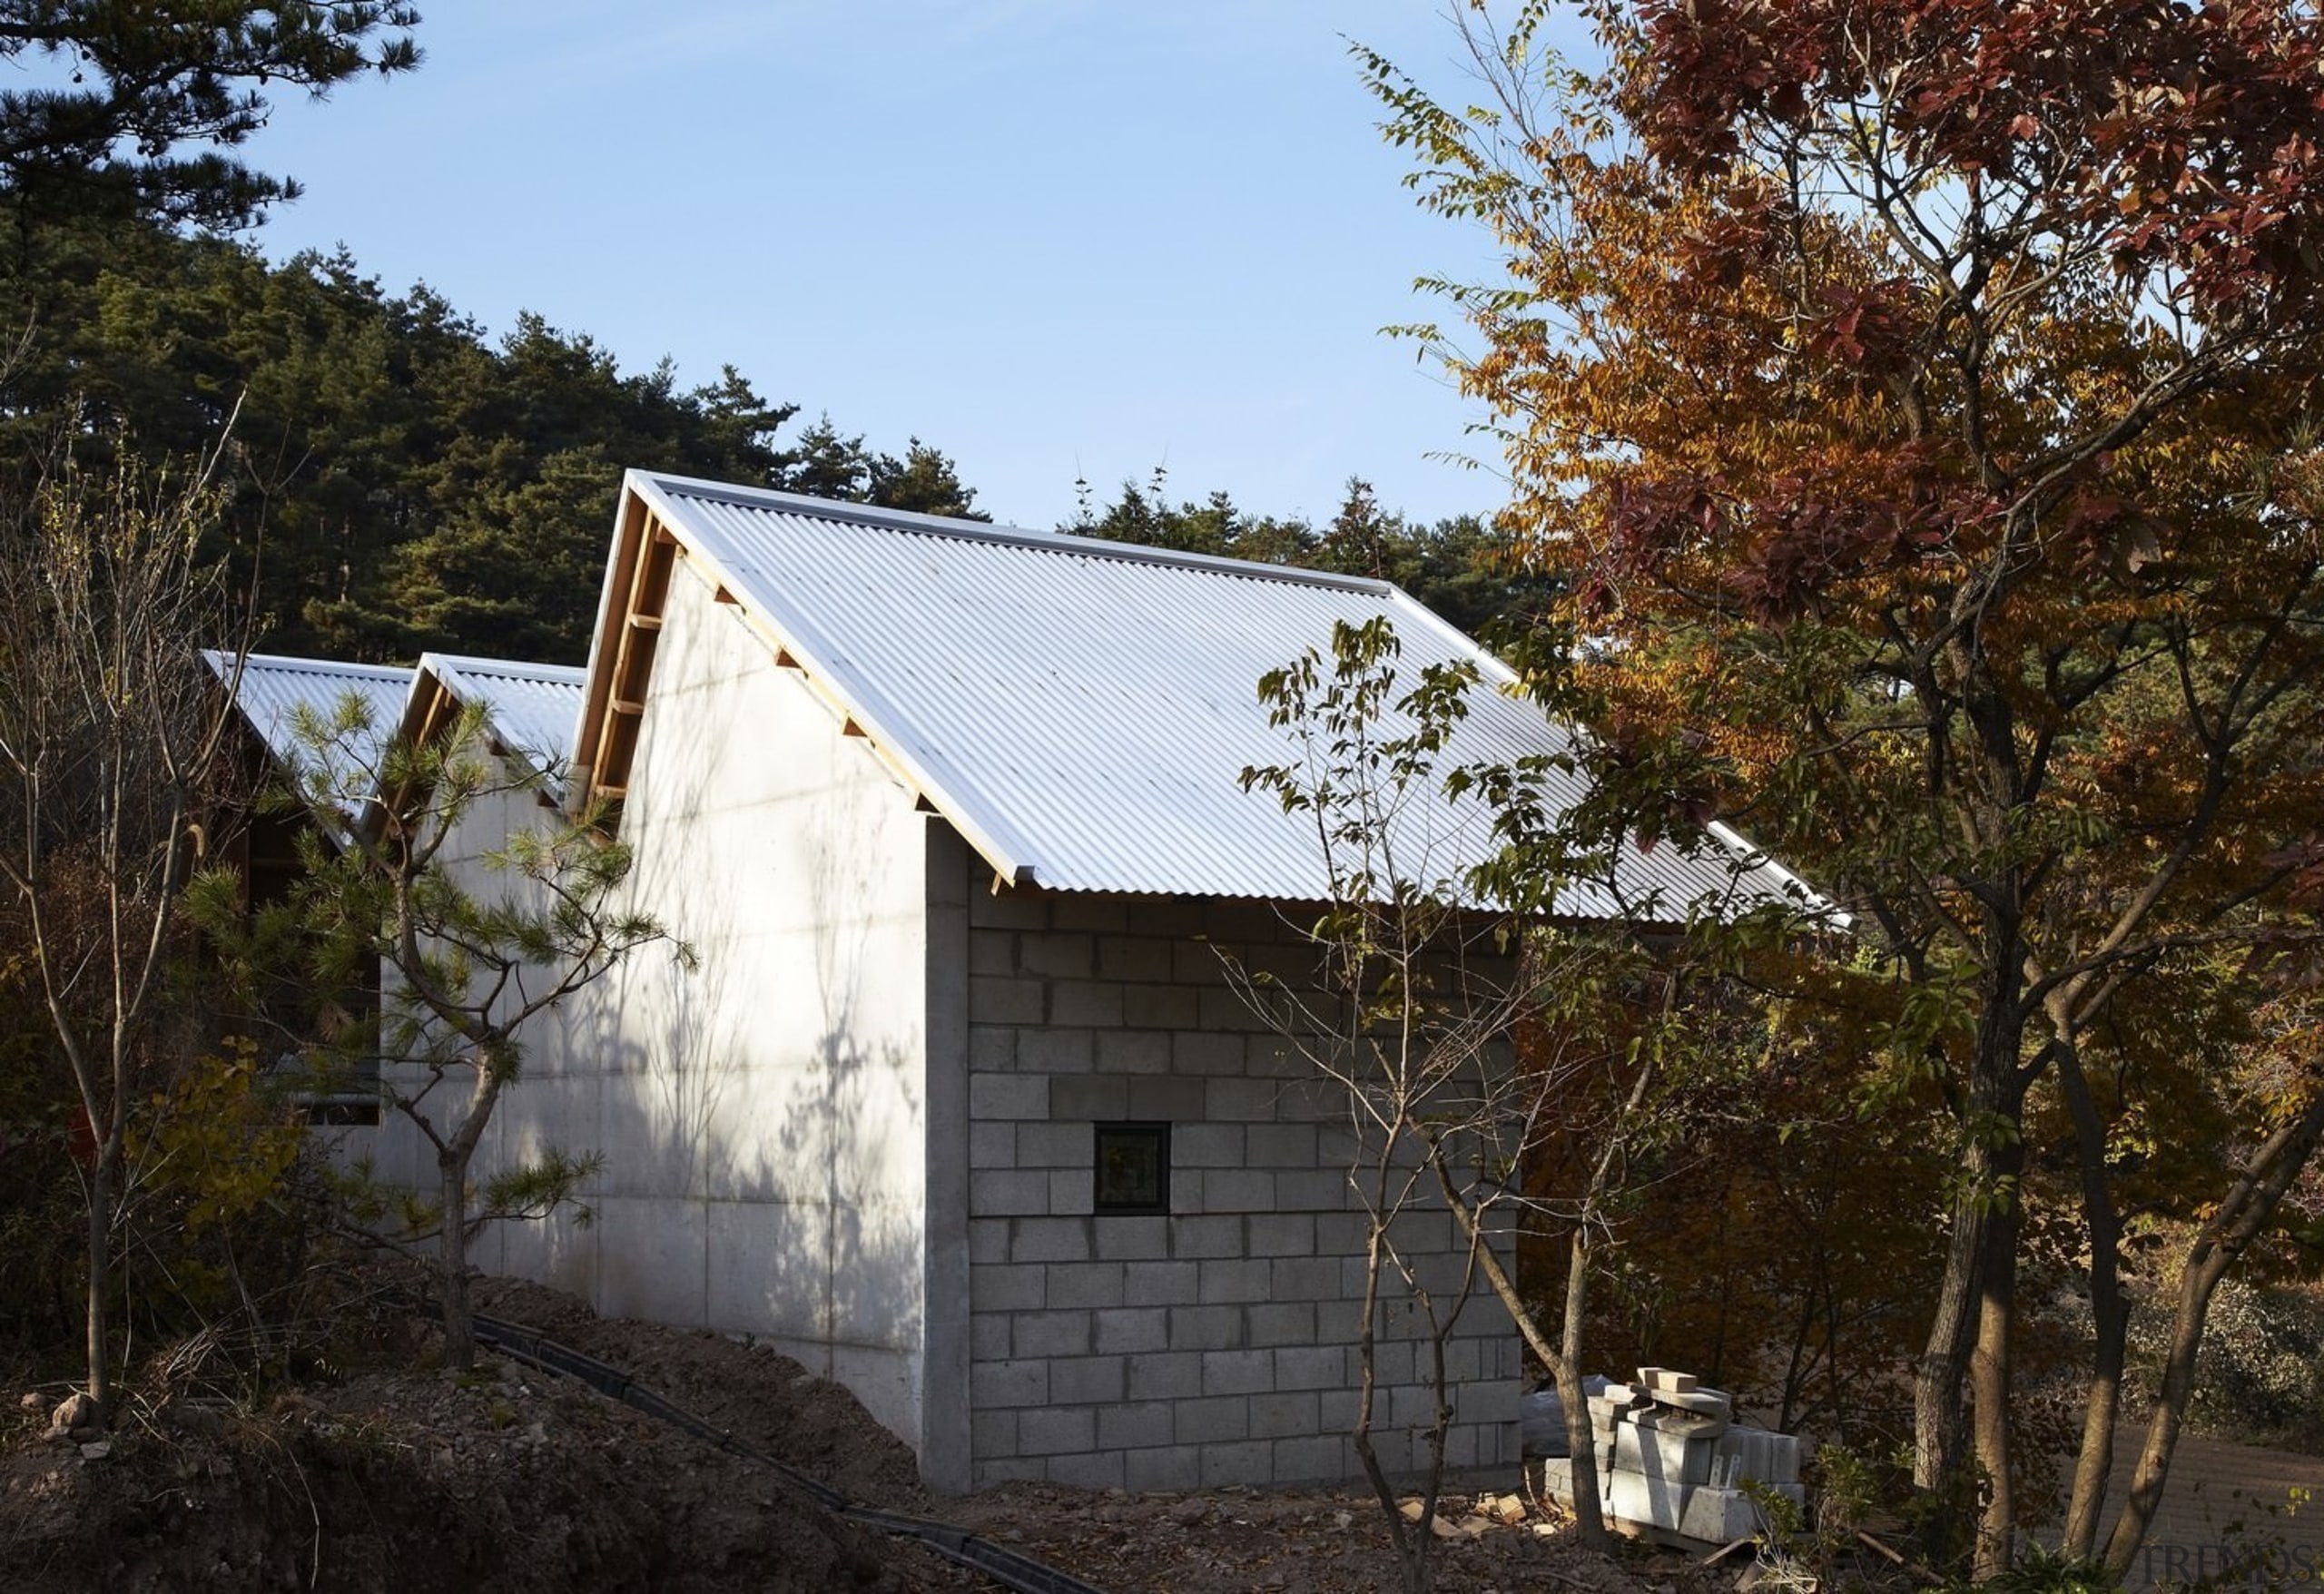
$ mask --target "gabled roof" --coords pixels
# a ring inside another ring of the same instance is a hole
[[[466,704],[480,705],[501,748],[522,757],[555,788],[571,754],[574,730],[582,704],[585,673],[580,667],[531,664],[465,655],[429,653],[423,654],[413,678],[408,702],[399,706],[399,721],[406,734],[417,744]]]
[[[313,762],[318,751],[303,743],[294,729],[301,708],[329,726],[351,691],[369,709],[369,724],[347,737],[343,753],[346,769],[334,774],[334,786],[350,807],[371,798],[384,745],[399,731],[419,741],[449,720],[463,704],[481,704],[497,743],[554,781],[567,761],[583,694],[584,673],[580,668],[431,653],[423,655],[418,667],[356,664],[268,654],[245,657],[237,704],[277,762],[285,766]],[[232,680],[233,654],[213,650],[204,655],[222,684]]]
[[[285,768],[314,760],[317,751],[304,744],[295,728],[302,709],[321,725],[330,726],[350,693],[364,704],[369,713],[369,725],[350,734],[345,751],[350,768],[334,775],[334,786],[350,804],[369,794],[351,788],[366,784],[378,765],[379,750],[401,720],[416,672],[409,667],[349,664],[271,654],[243,654],[236,703],[275,761]],[[236,654],[220,650],[205,650],[204,657],[222,684],[233,685]]]
[[[625,794],[669,583],[678,563],[690,565],[755,626],[776,664],[798,668],[927,805],[945,816],[1007,882],[1054,890],[1202,894],[1317,901],[1330,893],[1313,816],[1285,813],[1274,795],[1240,789],[1243,768],[1289,762],[1293,748],[1256,695],[1257,680],[1312,647],[1328,653],[1333,623],[1388,618],[1402,642],[1401,680],[1432,663],[1471,660],[1482,678],[1443,765],[1562,752],[1571,735],[1520,696],[1505,666],[1388,583],[873,508],[633,470],[625,479],[573,762],[586,795]],[[1659,893],[1665,914],[1713,892],[1782,893],[1790,880],[1728,833],[1728,856],[1688,857],[1670,845],[1623,859],[1625,897]],[[1490,852],[1489,818],[1479,802],[1413,802],[1396,823],[1403,873],[1445,880]],[[1562,906],[1590,917],[1622,911],[1614,900],[1594,890]]]

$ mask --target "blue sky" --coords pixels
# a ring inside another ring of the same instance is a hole
[[[1078,474],[1106,494],[1166,463],[1174,497],[1225,489],[1252,510],[1328,517],[1351,474],[1373,480],[1384,503],[1424,519],[1495,507],[1499,478],[1429,458],[1483,446],[1463,433],[1475,412],[1380,326],[1441,313],[1410,287],[1421,272],[1478,275],[1490,261],[1483,237],[1420,212],[1400,182],[1408,162],[1383,142],[1343,35],[1363,39],[1458,97],[1457,35],[1430,0],[425,0],[419,73],[343,86],[329,103],[282,103],[249,157],[307,185],[257,236],[270,256],[342,243],[392,290],[423,280],[498,335],[522,309],[595,337],[633,370],[669,355],[689,385],[733,362],[770,398],[796,402],[894,453],[914,434],[949,452],[997,518],[1047,526],[1070,515]]]

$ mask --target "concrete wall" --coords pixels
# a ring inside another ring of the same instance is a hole
[[[1313,955],[1266,904],[990,890],[969,893],[970,1376],[974,1483],[1035,1479],[1143,1491],[1346,1477],[1358,1467],[1347,1433],[1355,1415],[1364,1219],[1345,1176],[1354,1143],[1344,1106],[1243,1001],[1224,974],[1219,948],[1287,979],[1301,979]],[[1458,1412],[1449,1454],[1455,1466],[1515,1462],[1518,1343],[1505,1312],[1489,1297],[1470,1303],[1450,1356]],[[1093,1124],[1112,1119],[1172,1124],[1170,1212],[1151,1217],[1092,1212]],[[1384,1313],[1375,1441],[1392,1469],[1409,1467],[1433,1402],[1415,1376],[1415,1320],[1397,1305]],[[1458,1263],[1448,1214],[1413,1212],[1399,1234],[1438,1289],[1452,1284]]]
[[[959,986],[960,949],[929,936],[930,850],[958,849],[794,671],[781,669],[739,615],[682,566],[674,580],[619,834],[635,853],[627,898],[689,943],[698,962],[691,971],[652,946],[563,1009],[533,1041],[526,1077],[501,1106],[496,1155],[523,1156],[547,1143],[603,1151],[606,1169],[586,1194],[596,1221],[506,1228],[478,1254],[479,1266],[540,1278],[586,1294],[601,1312],[754,1335],[852,1388],[881,1422],[925,1450],[923,1337],[928,1282],[928,1020],[931,977]],[[942,871],[957,901],[960,865]]]

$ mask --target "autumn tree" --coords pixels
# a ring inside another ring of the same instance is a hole
[[[2228,1131],[2191,1261],[2172,1358],[2191,1357],[2215,1279],[2263,1232],[2324,1131],[2324,1083],[2307,1064],[2158,1081],[2115,1021],[2139,1009],[2255,1010],[2314,937],[2324,604],[2312,391],[2324,365],[2324,102],[2317,93],[2324,24],[2289,0],[2230,6],[1591,0],[1592,59],[1579,69],[1543,47],[1540,4],[1499,33],[1479,9],[1463,15],[1488,103],[1452,111],[1379,57],[1363,57],[1429,206],[1488,226],[1504,251],[1503,280],[1445,287],[1474,344],[1439,339],[1464,389],[1492,406],[1514,485],[1502,528],[1563,592],[1531,654],[1536,681],[1591,719],[1600,792],[1683,825],[1724,812],[1831,892],[1876,971],[1903,994],[1872,1051],[1871,1093],[1928,1092],[1956,1175],[1935,1227],[1944,1264],[1915,1374],[1915,1478],[1948,1524],[1974,1514],[1977,1572],[2007,1566],[2019,1519],[2010,1418],[2028,1177],[2063,1166],[2079,1187],[2094,1321],[2066,1548],[2093,1550],[2122,1384],[2122,1132],[2150,1092],[2197,1090]],[[2185,1389],[2166,1377],[2109,1564],[2128,1566],[2166,1471]]]

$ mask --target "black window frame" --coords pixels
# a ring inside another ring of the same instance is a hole
[[[1170,1124],[1166,1121],[1117,1121],[1093,1123],[1092,1155],[1092,1209],[1098,1215],[1167,1215],[1170,1209]],[[1107,1154],[1112,1146],[1129,1150],[1149,1148],[1153,1163],[1154,1198],[1150,1201],[1108,1200]]]

